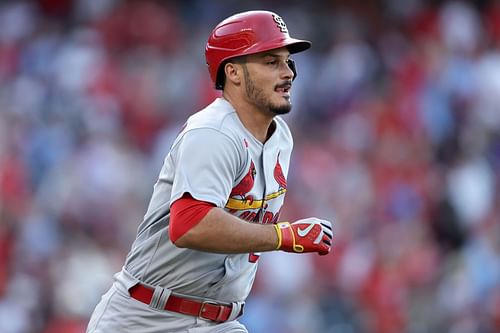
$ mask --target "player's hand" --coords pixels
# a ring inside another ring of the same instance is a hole
[[[331,222],[315,218],[308,218],[299,220],[291,224],[288,222],[280,222],[274,225],[278,236],[278,245],[276,249],[288,252],[300,253],[311,252],[316,252],[320,255],[325,255],[329,253],[331,248],[333,234]]]

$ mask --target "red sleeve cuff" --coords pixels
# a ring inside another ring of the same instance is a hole
[[[170,239],[174,243],[188,231],[199,223],[203,217],[207,214],[209,210],[215,207],[215,205],[211,203],[194,199],[189,193],[185,193],[182,197],[171,204],[170,211],[170,221],[168,229]]]

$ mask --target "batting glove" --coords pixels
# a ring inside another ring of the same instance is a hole
[[[274,225],[278,236],[278,245],[276,249],[295,253],[316,252],[320,255],[325,255],[329,253],[331,247],[333,234],[331,222],[315,218],[308,218],[299,220],[291,224],[288,222],[280,222]]]

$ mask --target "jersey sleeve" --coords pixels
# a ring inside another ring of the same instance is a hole
[[[170,201],[171,203],[182,197],[184,193],[188,193],[195,199],[209,202],[214,204],[218,207],[223,207],[226,203],[233,185],[233,181],[238,173],[240,161],[240,153],[231,138],[215,129],[207,128],[198,128],[186,132],[179,141],[176,148],[173,157],[173,161],[175,165],[175,171]]]
[[[185,194],[179,199],[171,203],[171,211],[170,222],[168,230],[170,238],[174,243],[188,231],[197,225],[203,218],[214,206],[210,203],[194,199],[189,194]]]

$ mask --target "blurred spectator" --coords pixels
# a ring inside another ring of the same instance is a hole
[[[289,183],[290,190],[282,217],[289,220],[305,215],[329,216],[336,219],[334,253],[325,257],[265,253],[243,321],[253,333],[305,333],[500,332],[500,51],[500,6],[498,1],[383,1],[375,2],[227,1],[49,0],[0,2],[0,333],[68,333],[83,332],[92,309],[122,263],[143,213],[163,157],[185,118],[215,96],[203,58],[208,29],[215,22],[238,11],[261,8],[280,12],[313,42],[312,52],[296,57],[299,75],[293,90],[294,111],[286,119],[294,129],[296,148]]]

